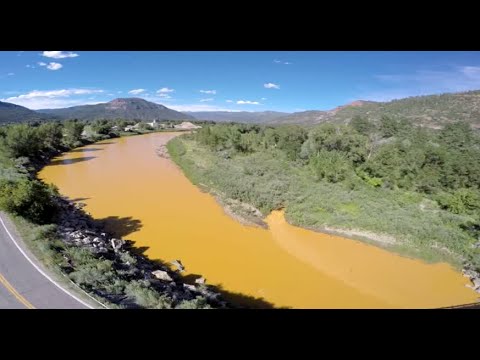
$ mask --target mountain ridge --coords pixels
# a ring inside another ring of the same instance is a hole
[[[0,124],[5,123],[9,123],[25,121],[46,120],[49,116],[49,115],[29,109],[25,107],[11,103],[5,102],[0,101]]]
[[[412,121],[418,125],[433,128],[439,128],[451,122],[460,121],[468,122],[472,127],[480,129],[480,90],[463,92],[438,94],[411,97],[384,102],[357,100],[334,108],[330,110],[310,110],[299,112],[289,113],[274,111],[249,112],[245,111],[213,111],[179,112],[162,105],[147,101],[141,98],[118,98],[109,102],[92,105],[83,105],[66,108],[33,110],[17,105],[0,101],[0,123],[54,119],[71,119],[76,118],[81,120],[112,119],[118,118],[134,120],[209,120],[219,122],[239,122],[257,124],[273,125],[288,124],[313,125],[325,122],[344,124],[349,122],[355,116],[366,117],[374,121],[378,120],[383,116],[406,119]]]
[[[42,109],[37,111],[44,113],[55,115],[63,119],[71,119],[75,118],[81,120],[112,119],[120,118],[128,120],[146,120],[150,121],[157,120],[195,120],[195,118],[187,114],[173,110],[163,105],[151,102],[141,98],[117,98],[108,102],[91,105],[82,105],[65,108],[53,109]]]

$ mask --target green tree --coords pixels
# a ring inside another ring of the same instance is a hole
[[[349,174],[353,172],[351,164],[347,157],[342,152],[322,150],[310,159],[309,165],[317,179],[318,180],[324,179],[333,183],[340,182],[346,179]]]
[[[396,120],[391,117],[385,115],[381,117],[380,122],[380,131],[383,137],[386,138],[392,137],[396,135],[399,131],[400,130],[400,126],[397,120]]]
[[[0,180],[0,209],[18,215],[22,216],[36,223],[46,223],[52,220],[56,208],[51,197],[52,189],[36,180],[30,180],[25,178],[21,178],[15,181],[7,180]]]
[[[367,119],[366,117],[362,117],[358,115],[357,114],[350,122],[350,126],[351,126],[359,133],[366,136],[370,135],[373,131],[374,130],[374,126],[372,122]]]
[[[439,137],[440,141],[448,147],[463,151],[467,149],[471,146],[474,139],[474,135],[470,125],[465,122],[457,122],[455,123],[447,124],[441,131]]]
[[[61,148],[62,139],[63,139],[62,125],[58,123],[54,122],[45,123],[40,125],[37,129],[38,138],[42,141],[42,148],[45,150],[57,150]]]
[[[38,153],[41,147],[41,141],[38,136],[36,129],[25,124],[20,124],[18,125],[12,125],[7,128],[4,134],[4,136],[0,137],[0,147],[2,150],[8,157],[13,158],[24,157],[33,158],[38,155]]]
[[[68,147],[75,147],[81,145],[81,143],[82,133],[84,128],[84,124],[79,122],[75,120],[69,120],[64,123],[64,141]]]

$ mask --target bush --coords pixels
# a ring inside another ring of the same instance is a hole
[[[324,179],[328,181],[333,183],[340,182],[346,179],[348,175],[352,170],[351,164],[348,160],[345,155],[336,151],[329,151],[321,150],[317,155],[313,156],[310,160],[310,166],[317,179],[317,180]]]
[[[0,208],[6,211],[26,218],[36,223],[43,224],[51,221],[55,213],[56,209],[51,197],[52,189],[36,180],[30,180],[22,178],[16,181],[6,180],[0,180]]]
[[[446,193],[442,193],[437,197],[437,201],[441,207],[450,211],[456,214],[460,214],[464,213],[469,214],[473,214],[480,211],[480,195],[477,191],[470,189],[464,188],[456,190],[453,194]]]
[[[208,304],[206,299],[203,297],[199,296],[195,298],[197,299],[189,300],[185,300],[183,301],[174,308],[176,309],[212,309],[212,307]]]
[[[172,303],[171,299],[164,295],[160,295],[159,293],[152,289],[146,286],[142,283],[138,281],[132,281],[126,286],[125,290],[125,294],[133,298],[137,304],[144,308],[161,309],[168,309],[172,308]]]
[[[0,136],[0,149],[10,158],[26,157],[31,158],[37,156],[42,146],[42,139],[40,138],[36,128],[23,124],[19,125],[13,125],[6,128],[3,136]]]

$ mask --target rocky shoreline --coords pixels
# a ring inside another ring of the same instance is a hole
[[[170,154],[169,156],[168,150],[166,146],[166,144],[163,144],[158,147],[157,147],[155,151],[157,155],[158,156],[162,158],[169,159],[170,159]]]
[[[195,285],[187,284],[182,278],[181,273],[185,269],[179,260],[175,260],[171,263],[177,266],[177,270],[172,270],[167,266],[156,261],[152,261],[145,256],[136,252],[131,241],[116,238],[103,230],[103,224],[96,221],[88,214],[82,210],[84,204],[73,202],[60,195],[56,200],[59,210],[57,218],[57,233],[59,237],[66,245],[88,249],[92,254],[110,260],[125,273],[130,274],[130,279],[150,282],[151,288],[163,295],[170,297],[176,303],[186,300],[194,300],[199,296],[204,297],[209,305],[215,308],[227,308],[232,307],[224,301],[219,293],[212,290],[205,283],[205,279],[202,277],[195,280]],[[136,307],[133,301],[126,296],[96,292],[94,294],[115,304],[128,308]],[[74,270],[73,260],[62,254],[67,264],[62,270],[68,274]],[[136,260],[131,262],[123,260],[132,258]]]
[[[462,271],[463,276],[467,277],[472,283],[474,285],[467,284],[466,287],[468,287],[472,289],[478,293],[480,293],[480,272],[475,270],[469,265],[465,265]]]

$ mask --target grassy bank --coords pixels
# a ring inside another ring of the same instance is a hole
[[[465,228],[467,224],[474,224],[478,219],[474,213],[454,213],[445,209],[428,194],[399,187],[373,186],[354,174],[349,174],[344,180],[334,182],[319,178],[309,162],[293,158],[290,152],[280,148],[278,139],[275,146],[266,145],[259,140],[253,150],[239,151],[232,145],[223,146],[202,144],[201,134],[178,137],[170,141],[167,146],[173,159],[192,182],[226,198],[236,199],[254,206],[265,216],[274,209],[285,208],[287,221],[294,225],[309,228],[313,230],[333,233],[366,241],[407,256],[418,257],[427,261],[447,261],[458,268],[464,260],[478,259],[478,252],[471,247],[476,240]]]

